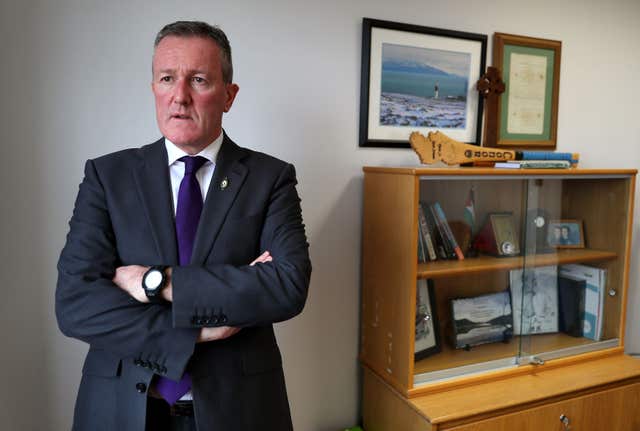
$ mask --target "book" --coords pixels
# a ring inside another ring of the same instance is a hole
[[[444,232],[444,236],[446,237],[446,240],[449,244],[458,260],[464,260],[464,255],[453,234],[448,223],[445,215],[438,201],[432,204],[432,208],[434,208],[435,213],[438,224]]]
[[[430,217],[438,243],[440,247],[444,252],[443,259],[456,259],[455,252],[451,244],[448,240],[445,233],[444,229],[438,217],[437,216],[436,211],[433,205],[429,205],[429,209]]]
[[[519,305],[513,308],[514,328],[514,335],[522,335],[552,333],[558,332],[558,266],[546,266],[541,267],[511,270],[509,274],[510,290],[513,303]]]
[[[445,245],[444,240],[434,218],[433,210],[430,205],[425,208],[425,216],[429,232],[430,232],[437,257],[441,259],[448,259],[451,257],[447,252]]]
[[[567,264],[559,267],[559,274],[565,277],[572,277],[586,282],[584,306],[583,333],[584,337],[598,341],[602,338],[602,333],[604,314],[604,298],[606,287],[606,270],[604,269],[578,264]]]
[[[417,240],[418,262],[420,263],[425,262],[428,260],[427,259],[424,247],[424,242],[422,234],[422,228],[419,222],[418,224],[418,236]]]
[[[571,168],[571,163],[567,160],[511,160],[506,162],[496,162],[494,166],[495,168],[516,169],[562,169]]]
[[[586,291],[586,280],[567,275],[558,275],[559,313],[559,330],[575,337],[583,337],[585,299]]]
[[[422,235],[423,239],[423,243],[425,247],[427,256],[428,256],[429,260],[433,261],[437,259],[433,242],[429,228],[427,222],[423,203],[419,202],[419,208],[418,216],[420,228]]]

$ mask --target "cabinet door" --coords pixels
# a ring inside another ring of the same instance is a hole
[[[498,417],[459,427],[450,428],[451,431],[561,431],[567,430],[578,431],[599,431],[603,430],[634,431],[640,429],[640,383],[622,387],[526,410]],[[560,418],[566,418],[564,424]]]

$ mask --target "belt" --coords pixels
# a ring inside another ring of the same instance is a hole
[[[170,416],[189,417],[194,417],[194,409],[192,401],[177,401],[176,403],[170,406],[170,413],[169,411]]]

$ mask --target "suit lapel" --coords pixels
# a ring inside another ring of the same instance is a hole
[[[247,167],[239,161],[246,153],[225,135],[224,139],[217,157],[215,169],[206,197],[196,236],[191,262],[195,264],[203,263],[209,254],[223,224],[227,214],[244,182],[248,171]]]
[[[149,222],[158,253],[162,260],[159,264],[167,264],[172,265],[178,262],[174,215],[166,149],[162,138],[155,143],[142,148],[143,159],[139,167],[134,173],[137,188],[140,195],[144,211]]]

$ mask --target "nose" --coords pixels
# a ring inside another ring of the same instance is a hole
[[[176,84],[174,87],[173,102],[180,104],[188,104],[190,101],[190,88],[188,80],[184,79],[176,80]]]

